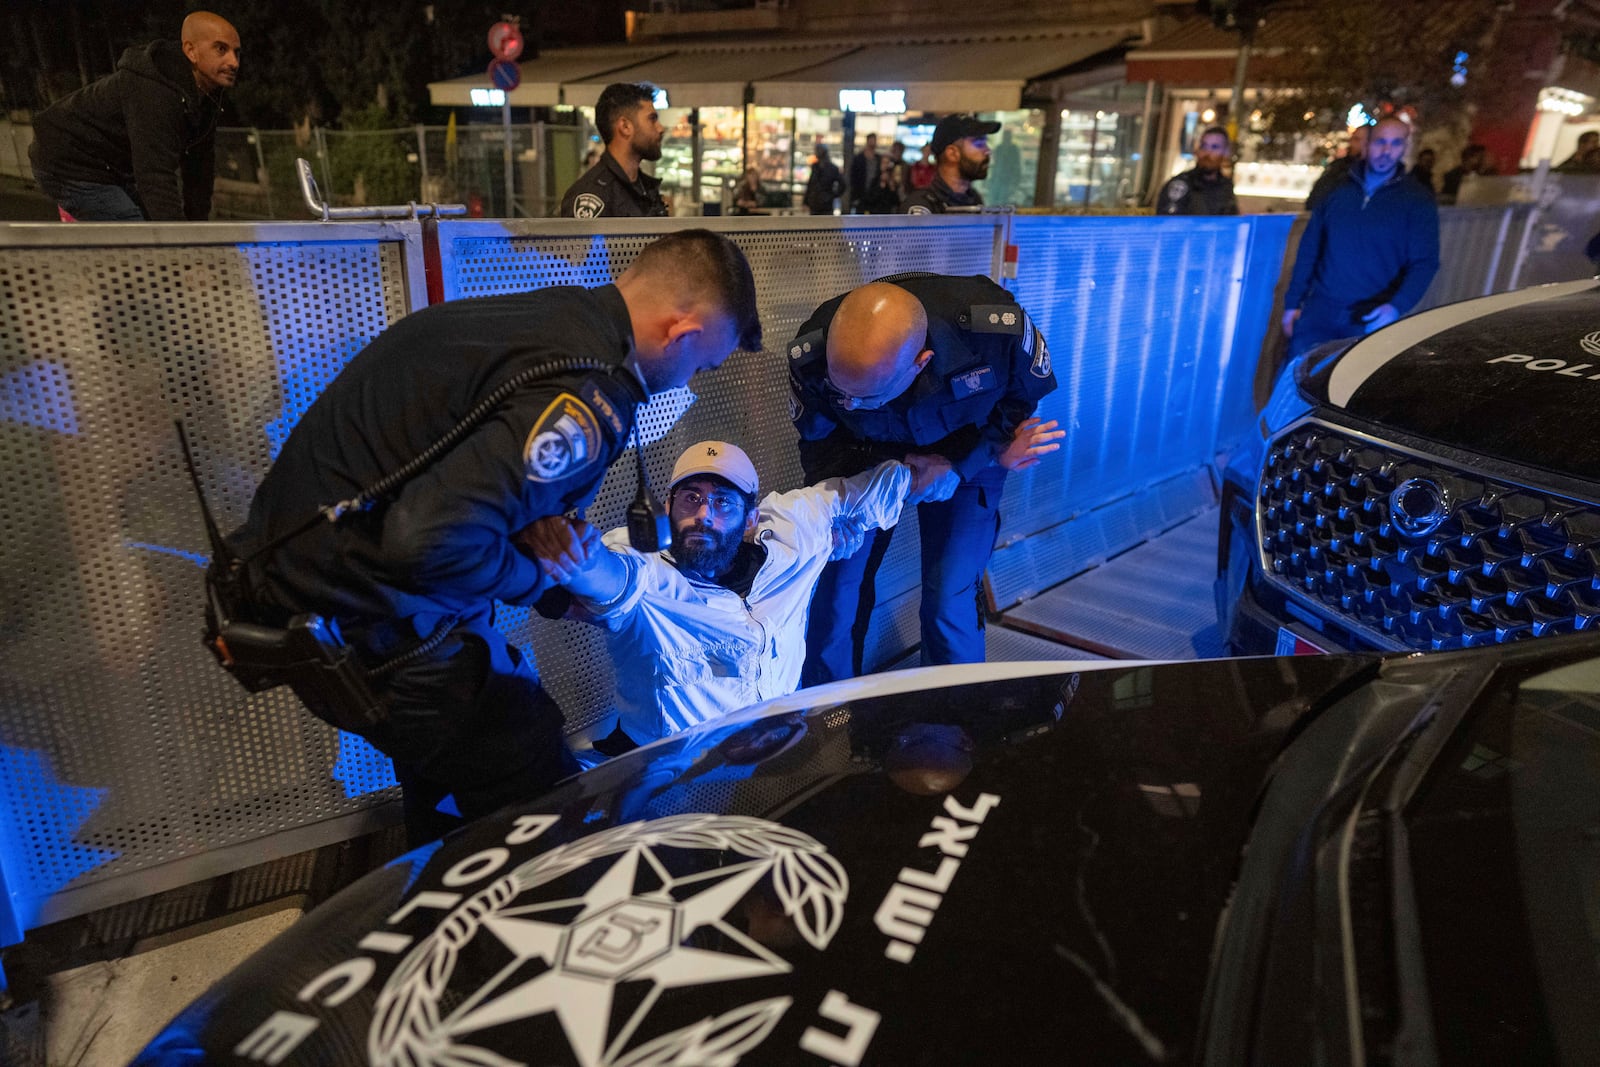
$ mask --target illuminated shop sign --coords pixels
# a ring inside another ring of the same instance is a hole
[[[653,105],[658,109],[664,109],[670,107],[668,91],[663,88],[658,88],[654,90]]]
[[[906,112],[905,97],[905,89],[868,90],[864,89],[840,89],[839,94],[839,105],[841,110],[852,112],[883,114],[902,114]]]
[[[473,106],[501,106],[505,104],[505,91],[498,89],[483,89],[475,88],[470,90],[470,99]]]

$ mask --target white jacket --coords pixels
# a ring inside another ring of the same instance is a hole
[[[610,631],[609,644],[617,680],[618,708],[624,730],[641,743],[797,689],[806,652],[805,635],[811,597],[831,553],[834,519],[848,515],[869,529],[891,527],[897,522],[913,477],[909,468],[899,461],[886,461],[869,472],[763,498],[755,537],[768,553],[745,599],[725,587],[688,578],[664,553],[644,555],[627,546],[626,529],[609,530],[603,542],[623,559],[627,572],[623,594],[604,608],[580,597],[577,602]]]

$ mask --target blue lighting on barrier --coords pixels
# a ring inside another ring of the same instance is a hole
[[[427,864],[443,843],[442,839],[419,847],[394,859],[384,866],[388,867],[409,866],[410,870],[403,893],[409,891],[425,868]]]
[[[611,284],[619,271],[614,271],[611,251],[604,236],[594,235],[582,257],[545,253],[506,231],[482,235],[487,224],[472,223],[469,233],[455,234],[447,221],[440,226],[440,245],[448,244],[450,253],[445,272],[447,299],[527,291],[531,279],[560,279],[559,284],[595,287]],[[519,261],[514,269],[507,269],[505,262],[508,247]]]
[[[0,851],[0,889],[6,899],[0,901],[0,944],[20,942],[23,932],[37,926],[41,905],[80,876],[118,857],[118,852],[78,844],[76,833],[95,812],[109,792],[108,788],[71,785],[57,781],[51,759],[39,750],[0,746]]]
[[[346,798],[355,798],[398,785],[390,760],[363,738],[355,734],[341,731],[339,735],[339,753],[331,772],[332,779],[341,783]]]
[[[0,419],[68,435],[78,435],[79,425],[66,368],[54,362],[40,360],[24,364],[0,378]]]
[[[292,252],[295,247],[273,244],[238,245],[238,251],[247,263],[264,317],[273,352],[277,355],[281,401],[279,415],[263,426],[272,459],[276,458],[294,425],[344,366],[381,331],[382,323],[374,330],[352,333],[352,324],[344,319],[327,317],[326,296],[309,280],[303,306],[280,306],[279,300],[263,295],[281,292],[286,247]],[[381,267],[374,252],[369,260],[342,264],[351,275],[340,283],[354,290],[382,290]]]
[[[123,547],[127,549],[138,549],[185,560],[203,569],[209,566],[210,559],[209,555],[184,550],[152,543],[124,540]]]

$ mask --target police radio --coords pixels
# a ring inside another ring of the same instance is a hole
[[[642,449],[635,430],[634,444],[638,465],[638,492],[627,510],[627,527],[630,546],[641,552],[657,552],[670,549],[672,541],[671,523],[665,508],[650,490]]]

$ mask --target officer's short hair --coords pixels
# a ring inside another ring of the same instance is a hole
[[[1214,134],[1220,135],[1231,144],[1231,139],[1226,128],[1219,126],[1210,126],[1202,131],[1200,138],[1201,141],[1206,137]]]
[[[653,103],[655,96],[654,87],[643,83],[614,83],[607,86],[600,95],[595,106],[595,123],[603,142],[609,144],[615,137],[617,124],[620,119],[630,116],[642,104]]]
[[[644,248],[628,269],[657,275],[703,300],[721,307],[735,320],[740,348],[754,352],[762,349],[762,332],[756,301],[756,290],[752,272],[742,251],[730,240],[709,230],[697,228],[675,232],[659,238]]]

